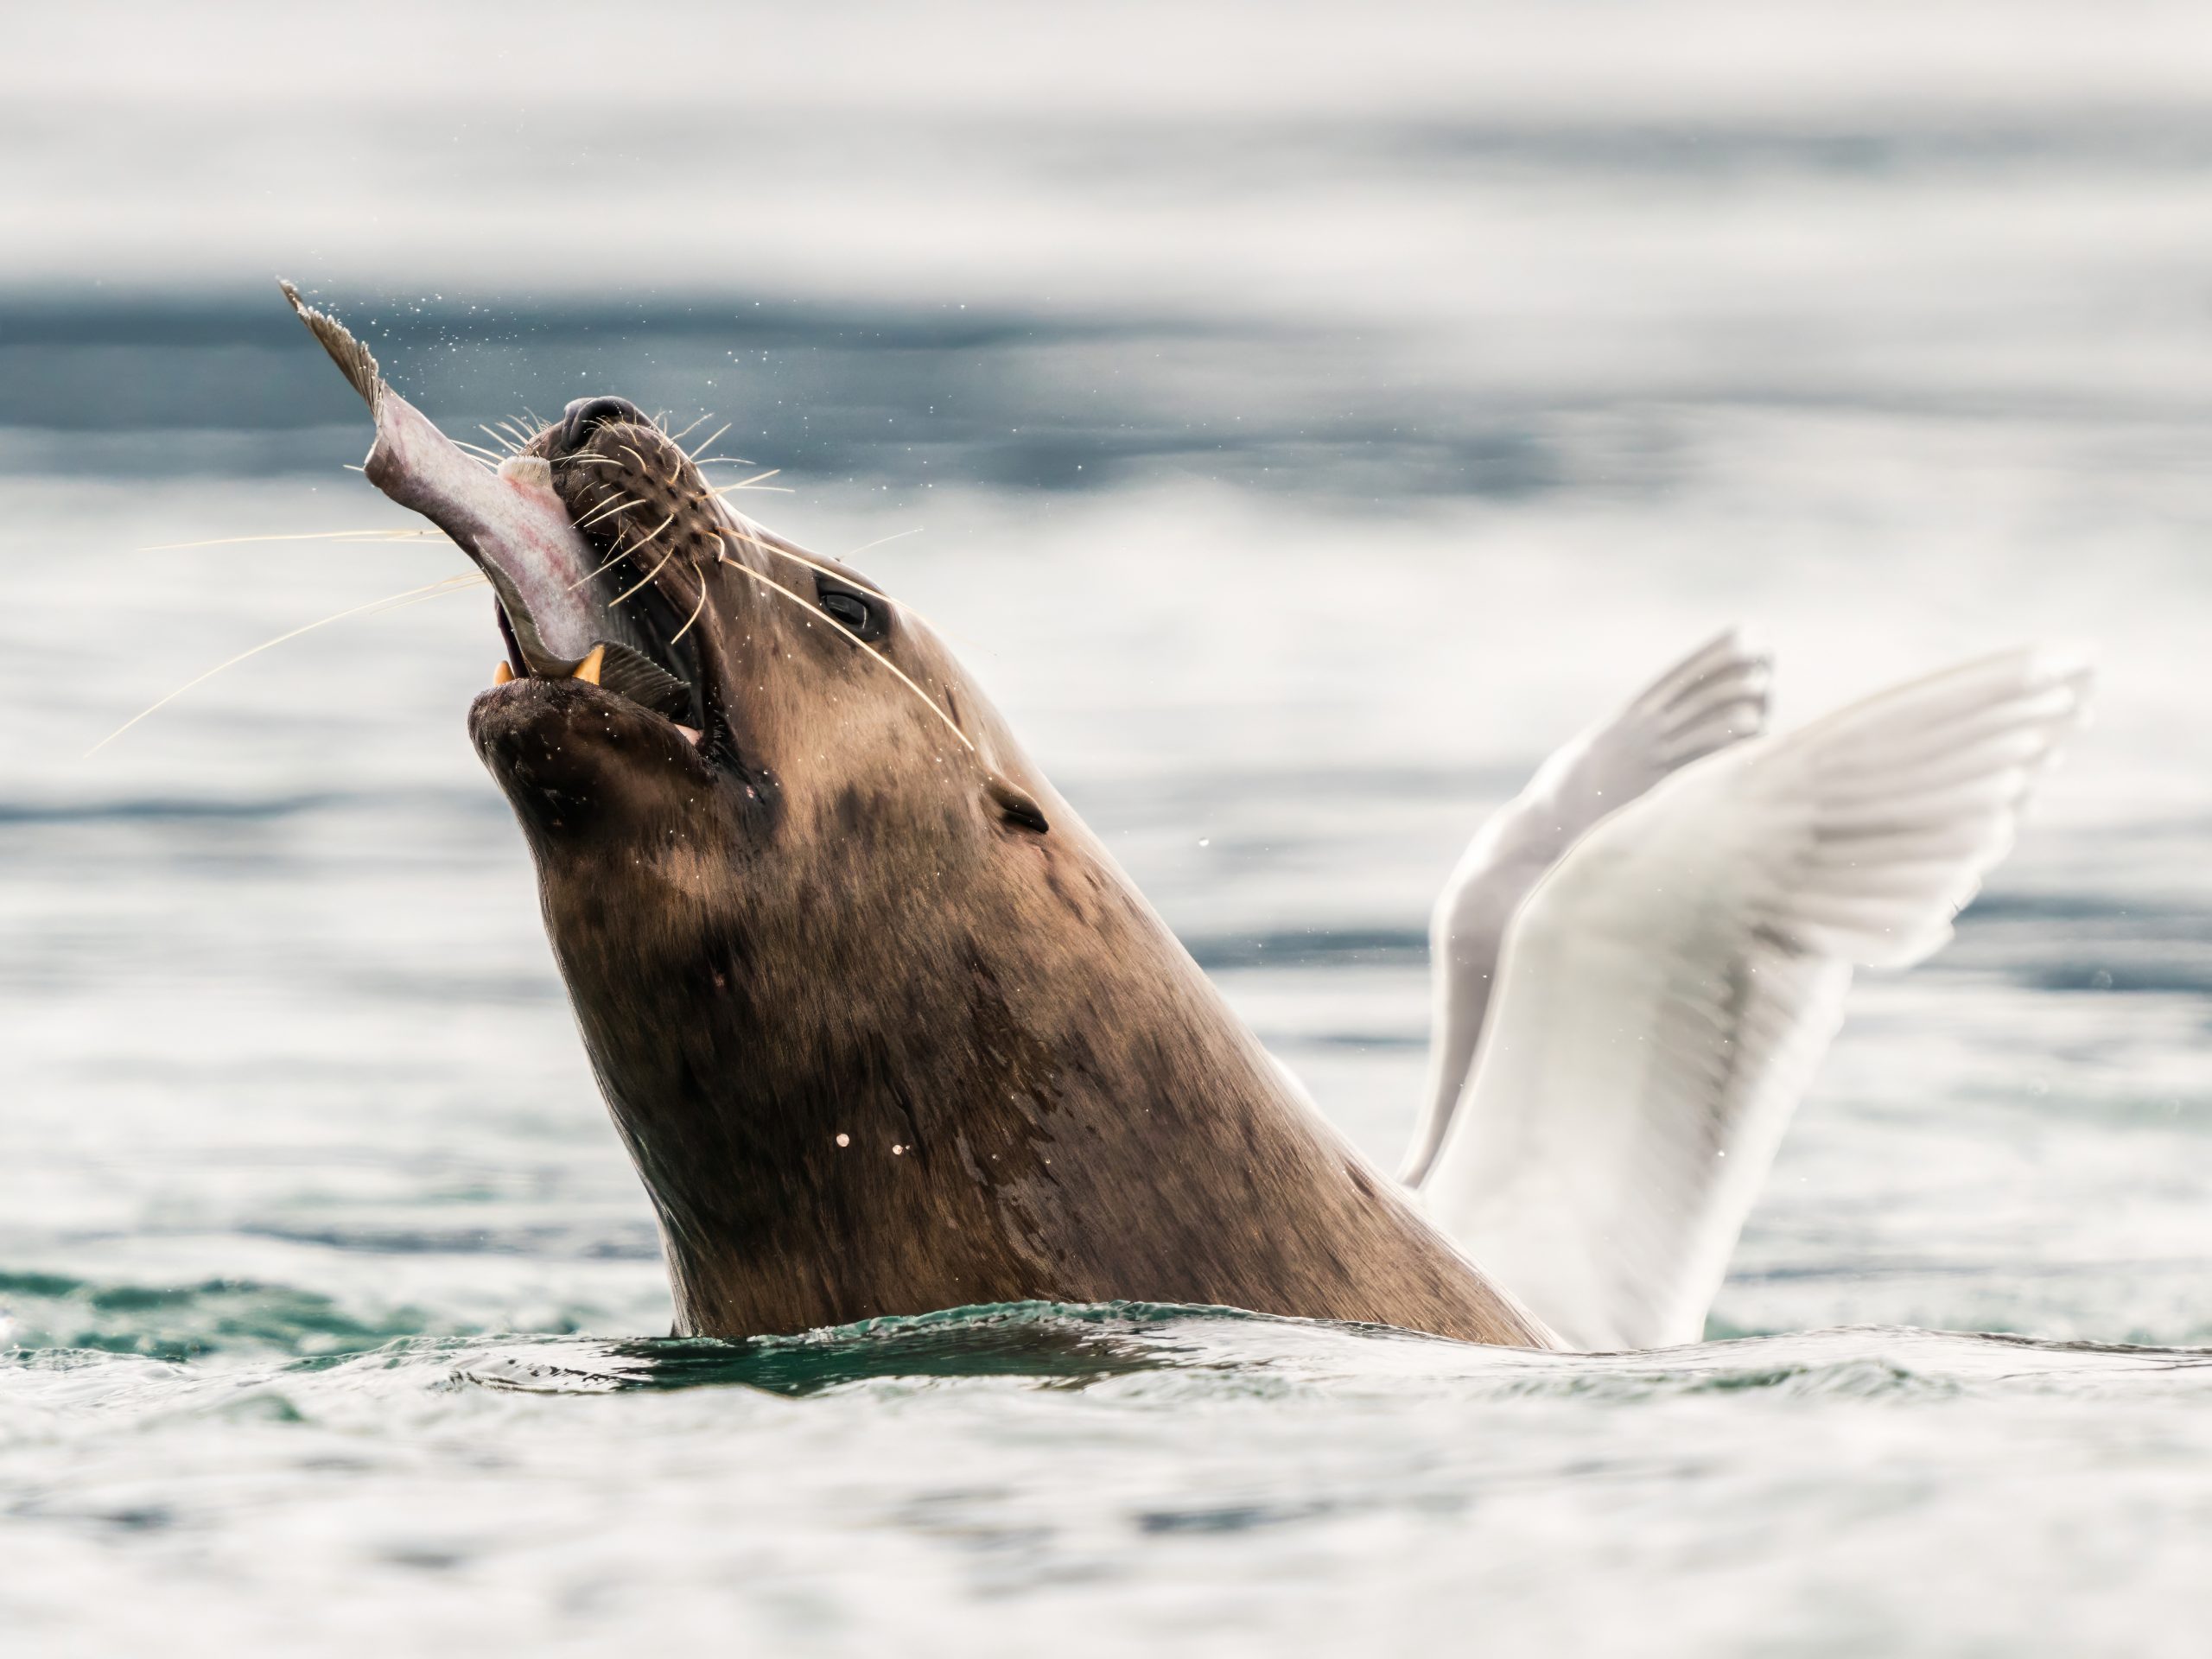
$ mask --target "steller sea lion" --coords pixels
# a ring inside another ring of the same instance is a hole
[[[537,868],[545,923],[596,1077],[658,1216],[680,1333],[739,1338],[979,1303],[1139,1300],[1389,1325],[1484,1343],[1544,1346],[1549,1337],[1304,1100],[1094,836],[1027,759],[1004,721],[928,625],[859,573],[763,531],[725,505],[678,444],[623,399],[581,399],[493,474],[456,451],[386,385],[365,350],[293,294],[293,302],[373,406],[379,432],[366,474],[461,542],[496,586],[509,660],[468,713],[474,744],[514,808]]]

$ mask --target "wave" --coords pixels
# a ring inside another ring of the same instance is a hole
[[[171,1286],[103,1283],[55,1273],[0,1273],[0,1352],[12,1344],[17,1359],[48,1351],[116,1355],[179,1363],[220,1355],[288,1356],[357,1352],[423,1333],[426,1322],[421,1313],[403,1307],[378,1319],[346,1312],[331,1297],[315,1292],[245,1280],[215,1279]]]
[[[197,1376],[237,1382],[311,1377],[557,1395],[740,1388],[795,1399],[874,1383],[909,1389],[988,1382],[1060,1390],[1148,1378],[1196,1395],[1408,1393],[1628,1402],[1664,1395],[1756,1394],[1865,1397],[1942,1396],[1992,1389],[2212,1388],[2212,1351],[1876,1326],[1730,1338],[1673,1349],[1625,1354],[1578,1354],[1483,1348],[1393,1328],[1286,1318],[1230,1308],[1135,1302],[1000,1304],[881,1318],[793,1335],[747,1338],[607,1338],[567,1332],[428,1332],[404,1309],[378,1319],[349,1313],[317,1293],[231,1280],[162,1288],[95,1284],[52,1274],[0,1274],[0,1306],[19,1310],[8,1369],[79,1374],[115,1365],[137,1386],[148,1360],[172,1368],[180,1383]]]

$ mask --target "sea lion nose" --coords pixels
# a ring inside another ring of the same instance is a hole
[[[578,398],[568,404],[556,449],[557,454],[569,454],[584,443],[597,427],[611,423],[646,424],[649,417],[632,401],[614,395]]]

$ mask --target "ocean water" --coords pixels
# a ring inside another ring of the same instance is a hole
[[[0,1623],[10,1653],[564,1652],[711,1641],[778,1653],[1551,1651],[1657,1654],[2196,1653],[2212,1602],[2212,310],[2205,303],[2212,53],[2188,10],[1796,8],[1751,22],[1669,4],[1335,13],[1141,8],[1058,26],[983,7],[814,16],[667,10],[672,54],[612,50],[603,12],[535,8],[529,24],[388,7],[375,29],[243,6],[184,29],[156,8],[52,10],[0,70]],[[245,539],[405,524],[356,474],[367,421],[267,281],[282,269],[359,325],[402,389],[456,433],[601,389],[734,429],[720,447],[768,468],[756,516],[867,570],[935,620],[1211,975],[1358,1144],[1389,1166],[1410,1128],[1426,1039],[1426,907],[1468,834],[1554,745],[1724,623],[1754,621],[1776,647],[1781,724],[1955,658],[2029,638],[2087,642],[2103,664],[2099,709],[1950,949],[1910,975],[1869,977],[1782,1154],[1700,1345],[1643,1356],[1535,1356],[1207,1309],[994,1307],[747,1344],[674,1341],[649,1211],[597,1100],[543,939],[525,854],[461,725],[499,653],[481,589],[340,619],[240,662],[87,756],[154,699],[261,641],[461,570],[435,543]]]

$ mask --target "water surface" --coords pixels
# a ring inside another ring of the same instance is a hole
[[[2148,11],[2124,33],[2048,7],[1918,22],[1851,7],[1715,37],[1683,3],[1591,31],[1513,8],[1343,29],[1285,11],[1269,35],[1147,13],[1146,75],[1015,29],[688,22],[712,48],[667,67],[548,27],[499,41],[454,17],[455,50],[513,54],[505,92],[471,101],[444,57],[409,79],[391,30],[355,41],[246,9],[221,24],[238,84],[168,74],[156,14],[96,42],[59,14],[33,40],[64,67],[14,86],[0,288],[0,1616],[46,1651],[560,1651],[736,1639],[770,1652],[1378,1651],[1430,1643],[1640,1654],[2196,1652],[2212,1538],[2212,779],[2204,766],[2212,437],[2201,54],[2187,14]],[[87,760],[84,750],[157,695],[261,639],[459,569],[435,546],[264,542],[155,554],[152,544],[403,523],[356,476],[366,421],[266,284],[276,266],[359,321],[401,387],[457,431],[601,388],[736,425],[722,448],[780,471],[760,516],[861,566],[935,620],[1218,983],[1362,1147],[1393,1163],[1410,1123],[1425,1043],[1426,906],[1468,833],[1554,745],[1724,622],[1758,620],[1777,648],[1785,722],[1952,658],[2033,637],[2088,639],[2106,663],[2100,712],[1952,948],[1924,969],[1861,982],[1698,1347],[1637,1357],[1542,1357],[1205,1309],[996,1307],[744,1345],[673,1341],[650,1215],[596,1099],[544,943],[520,840],[461,728],[499,652],[480,592],[339,623],[238,665]],[[583,235],[575,204],[620,185],[632,234]],[[152,144],[213,182],[189,202],[143,162]],[[742,157],[741,212],[696,212]]]

